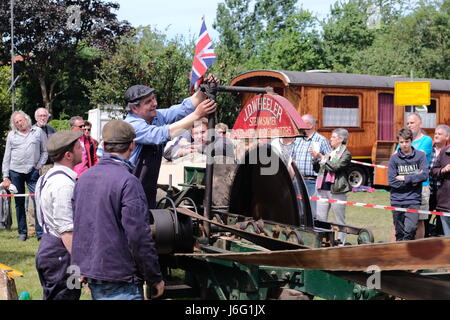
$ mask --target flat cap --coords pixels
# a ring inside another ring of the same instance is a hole
[[[128,88],[126,92],[125,93],[124,98],[127,103],[132,103],[137,101],[151,94],[156,90],[154,89],[144,85],[135,85],[129,88]]]
[[[103,141],[106,143],[116,144],[127,143],[132,142],[136,136],[134,128],[128,123],[122,120],[110,120],[104,127],[102,133]]]
[[[71,131],[65,130],[63,131],[59,131],[55,133],[50,136],[47,142],[47,151],[50,156],[56,156],[62,152],[67,151],[67,149],[71,144],[82,136],[82,131]]]

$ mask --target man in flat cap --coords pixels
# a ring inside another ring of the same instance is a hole
[[[184,100],[181,104],[173,106],[167,109],[162,109],[156,110],[158,105],[155,93],[155,89],[142,85],[136,85],[129,88],[126,92],[124,97],[129,111],[125,121],[131,124],[135,130],[136,134],[136,147],[131,156],[130,161],[136,166],[134,173],[139,179],[143,185],[150,209],[154,209],[156,205],[157,182],[164,148],[165,144],[170,140],[180,135],[193,126],[194,122],[216,111],[216,105],[215,101],[208,99],[206,95],[200,91],[195,92],[192,96]],[[210,74],[205,78],[205,82],[218,82],[217,78]]]
[[[99,162],[80,177],[75,187],[73,199],[74,219],[74,231],[72,257],[72,264],[79,266],[81,274],[88,284],[94,300],[143,300],[143,285],[144,281],[153,288],[153,298],[160,296],[163,292],[164,287],[157,254],[151,234],[148,209],[146,198],[141,182],[132,173],[134,167],[129,160],[135,146],[134,140],[136,136],[133,127],[124,121],[120,120],[111,120],[104,127],[102,133],[104,144],[104,155]]]
[[[36,204],[38,220],[43,230],[43,234],[36,258],[36,266],[43,289],[43,300],[79,300],[81,289],[69,289],[66,282],[69,276],[67,269],[70,265],[70,257],[72,246],[73,214],[71,201],[77,174],[73,169],[75,165],[81,162],[82,148],[79,139],[82,132],[66,131],[60,131],[51,135],[47,143],[47,151],[55,166],[38,179],[36,191]]]

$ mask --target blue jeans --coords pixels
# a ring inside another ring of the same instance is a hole
[[[101,284],[93,283],[89,283],[89,287],[91,291],[92,299],[95,300],[144,300],[143,289],[143,285],[139,285],[131,283],[119,282],[116,283],[112,282],[106,282]]]
[[[39,177],[39,170],[33,168],[29,173],[25,174],[16,172],[12,170],[9,171],[9,177],[11,181],[17,188],[19,194],[25,194],[25,182],[28,187],[30,193],[34,193],[36,184]],[[25,207],[25,198],[20,197],[15,198],[15,204],[18,227],[18,233],[21,235],[27,235],[27,225]],[[33,196],[35,223],[36,237],[41,239],[42,233],[42,229],[37,220],[36,215],[36,204]]]
[[[305,184],[308,192],[309,197],[315,196],[317,190],[316,189],[316,180],[304,179]],[[317,202],[315,201],[310,201],[310,204],[313,218],[316,219],[317,212],[316,205]]]

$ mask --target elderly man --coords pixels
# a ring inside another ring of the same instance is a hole
[[[297,138],[294,142],[292,153],[292,158],[303,177],[309,196],[313,196],[316,192],[316,186],[317,174],[313,169],[313,157],[309,150],[313,149],[314,152],[325,155],[331,152],[331,148],[327,139],[323,136],[316,132],[316,120],[311,114],[305,114],[301,117],[309,128],[306,132],[306,137]],[[314,219],[316,216],[316,203],[311,201],[311,208]]]
[[[441,184],[437,193],[437,201],[436,210],[445,212],[450,213],[450,196],[449,198],[450,190],[450,146],[446,146],[440,153],[432,169],[433,176],[436,180],[440,180]],[[450,238],[450,217],[446,216],[441,216],[442,227],[445,236]]]
[[[12,182],[17,188],[19,194],[25,194],[25,184],[27,184],[30,193],[34,193],[36,183],[39,177],[39,170],[43,167],[47,160],[47,152],[46,148],[47,138],[44,132],[39,127],[32,127],[31,119],[27,114],[22,111],[16,111],[11,116],[10,123],[11,131],[8,133],[2,167],[3,179],[3,185],[6,190]],[[18,225],[19,240],[23,241],[27,240],[28,234],[25,210],[25,198],[15,198],[17,219]],[[36,223],[36,236],[39,241],[42,235],[42,229],[38,223]],[[36,216],[36,209],[34,213]]]
[[[431,161],[429,165],[430,175],[429,179],[430,181],[430,191],[429,210],[432,211],[436,209],[437,201],[437,193],[440,188],[442,181],[433,176],[433,172],[432,169],[435,163],[441,152],[447,145],[449,141],[450,137],[450,126],[442,124],[436,127],[433,141],[433,145],[432,156]],[[430,224],[426,222],[426,236],[430,236],[431,231],[430,228]],[[440,231],[438,217],[434,215],[437,219],[436,220],[436,232]],[[434,217],[429,215],[428,222]]]
[[[413,138],[412,145],[415,149],[425,152],[426,156],[427,164],[429,165],[431,161],[432,153],[432,138],[423,133],[422,128],[422,120],[421,116],[417,113],[412,113],[407,116],[406,127],[411,130],[413,134]],[[422,203],[420,207],[421,210],[429,210],[430,188],[430,182],[428,178],[427,180],[422,183]],[[428,219],[428,215],[424,214],[419,214],[419,219],[417,227],[416,235],[416,239],[424,238],[425,234],[425,225],[424,221]]]
[[[178,136],[193,126],[194,122],[209,114],[214,113],[216,109],[216,105],[215,101],[208,99],[204,93],[200,91],[195,92],[192,96],[184,100],[181,104],[173,106],[167,109],[156,110],[158,105],[155,93],[155,89],[142,85],[136,85],[131,87],[126,91],[124,96],[129,112],[125,120],[132,125],[136,133],[136,147],[131,155],[130,161],[136,166],[134,173],[139,179],[143,185],[150,209],[156,208],[156,203],[157,183],[164,147],[168,141]],[[205,81],[212,82],[217,82],[217,79],[210,74]]]
[[[93,299],[143,300],[143,281],[153,288],[153,297],[159,296],[163,293],[164,285],[154,244],[151,234],[149,214],[145,195],[141,182],[132,174],[133,166],[129,160],[135,146],[134,138],[136,137],[132,126],[121,120],[111,120],[104,127],[102,133],[105,153],[99,163],[81,176],[75,187],[73,198],[74,222],[72,257],[72,264],[79,266],[81,274],[88,283]]]
[[[36,191],[36,199],[38,214],[38,219],[43,228],[43,235],[36,258],[36,266],[42,287],[43,287],[43,300],[78,300],[81,292],[80,288],[68,288],[67,283],[69,276],[67,269],[70,265],[70,257],[72,245],[73,214],[71,201],[77,174],[72,170],[76,164],[81,163],[82,149],[79,139],[82,133],[73,131],[59,131],[50,137],[47,144],[47,152],[54,162],[54,167],[38,179]]]
[[[45,108],[38,108],[35,112],[35,117],[36,123],[35,125],[43,130],[47,137],[48,138],[57,131],[54,128],[47,124],[47,123],[49,119],[49,114],[47,109]]]

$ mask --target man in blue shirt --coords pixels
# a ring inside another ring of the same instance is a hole
[[[412,146],[417,150],[423,151],[426,155],[427,164],[429,165],[431,161],[433,147],[432,146],[432,138],[423,133],[422,128],[422,120],[421,116],[417,113],[412,113],[408,115],[406,124],[407,128],[411,130],[413,134]],[[430,186],[430,182],[428,178],[427,180],[422,183],[422,200],[420,208],[422,210],[429,210]],[[420,214],[418,224],[417,226],[416,239],[424,238],[425,234],[425,226],[424,221],[428,219],[428,215],[424,214]]]
[[[193,126],[194,122],[216,111],[216,102],[207,98],[203,92],[198,91],[178,105],[175,105],[167,109],[156,110],[158,105],[155,93],[155,89],[142,85],[136,85],[129,88],[126,92],[124,97],[129,111],[125,121],[132,125],[136,133],[135,143],[136,147],[131,155],[130,161],[135,166],[134,175],[138,177],[144,188],[148,202],[149,209],[154,209],[156,205],[157,182],[161,163],[164,146],[170,140],[180,135]],[[210,75],[204,80],[207,82],[216,82],[218,81],[214,76]]]

